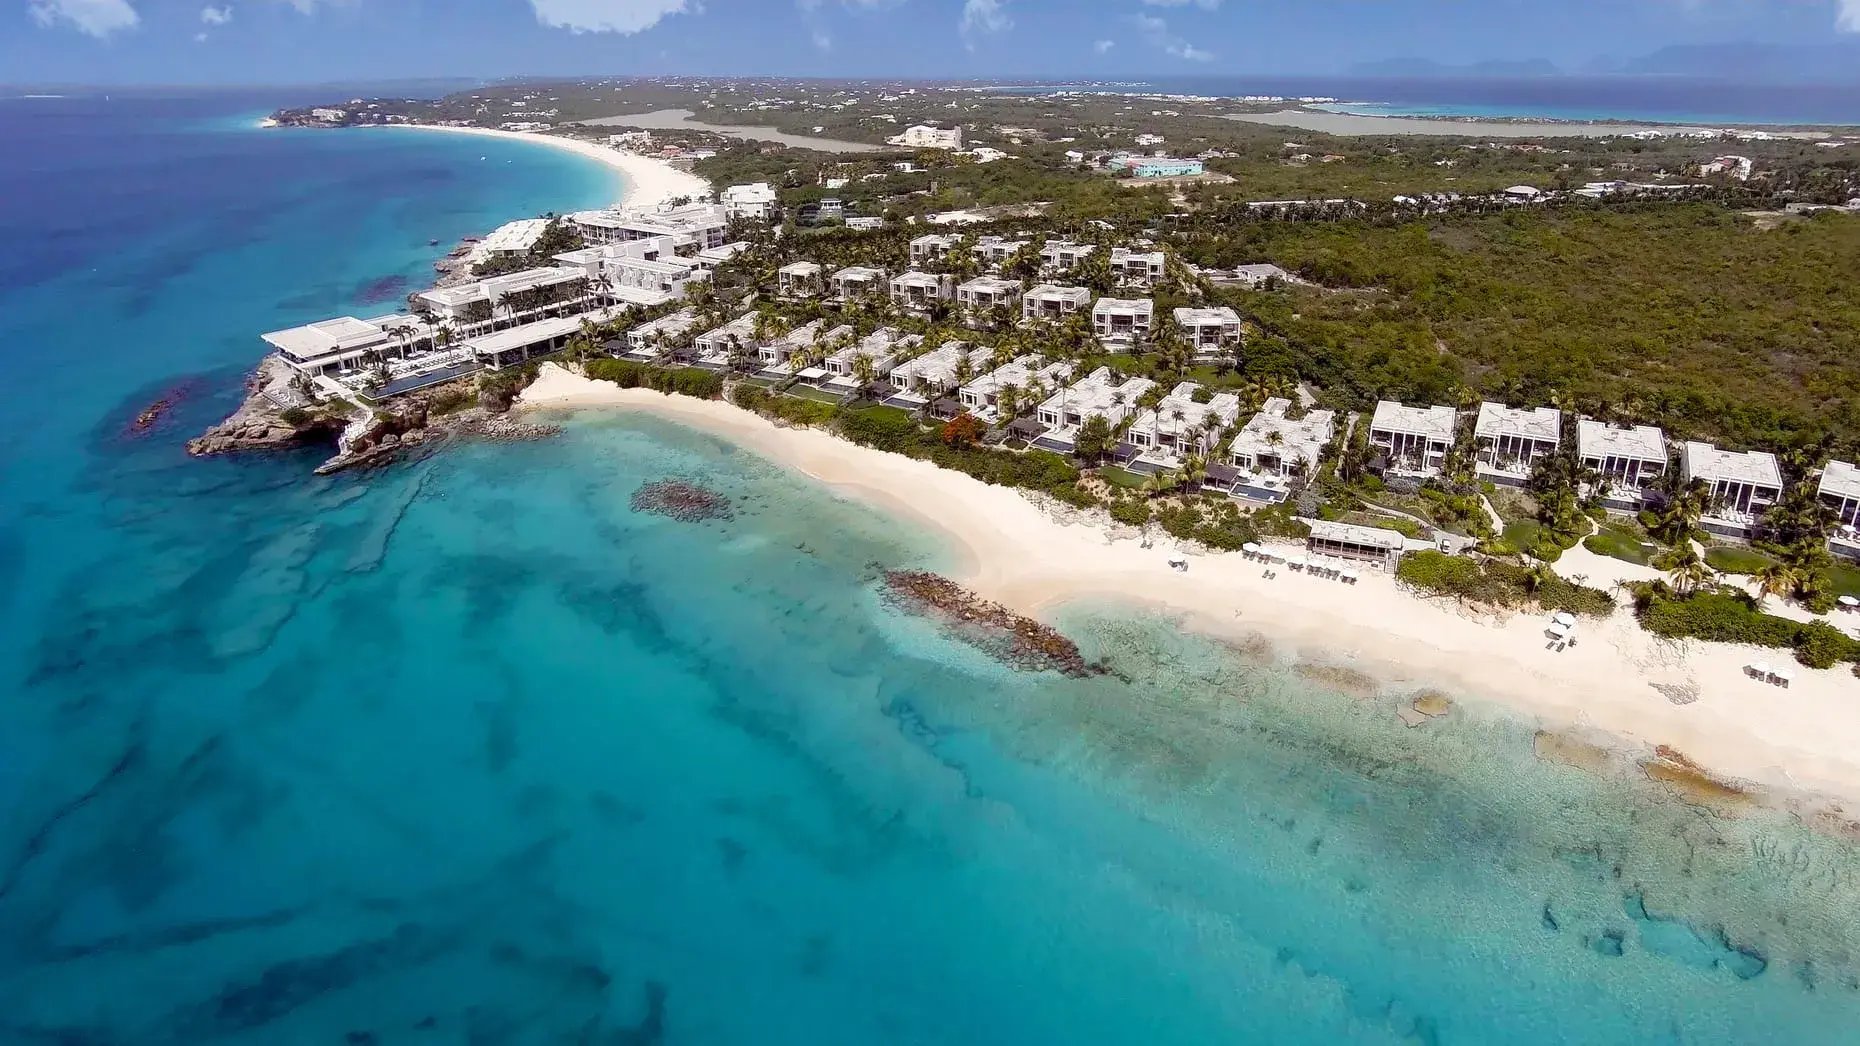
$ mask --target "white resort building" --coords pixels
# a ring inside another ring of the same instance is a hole
[[[760,182],[729,186],[720,193],[719,199],[727,220],[746,219],[766,222],[774,219],[778,206],[778,193],[769,183]]]
[[[649,361],[661,359],[686,343],[701,321],[694,309],[686,308],[634,326],[625,333],[626,356]]]
[[[954,151],[962,148],[962,131],[960,127],[941,128],[930,125],[912,125],[899,134],[886,139],[888,144],[913,149],[934,149]]]
[[[998,307],[1007,310],[1007,315],[1012,316],[1021,296],[1022,288],[1019,281],[989,276],[982,276],[964,282],[956,287],[956,302],[970,321],[975,322],[985,319],[988,312]]]
[[[1074,453],[1079,429],[1091,417],[1102,417],[1114,429],[1135,411],[1137,401],[1157,385],[1148,378],[1132,378],[1116,381],[1108,367],[1100,367],[1082,380],[1061,390],[1039,405],[1036,417],[1047,430],[1034,441],[1034,446],[1066,454]]]
[[[858,342],[830,354],[822,363],[828,374],[827,387],[842,392],[858,391],[861,366],[858,361],[862,357],[868,360],[872,382],[884,381],[906,355],[922,343],[922,335],[904,335],[895,328],[886,327],[878,330]]]
[[[1746,536],[1755,522],[1781,499],[1782,477],[1777,459],[1772,453],[1755,451],[1725,451],[1703,442],[1688,441],[1682,444],[1679,455],[1680,475],[1683,482],[1703,481],[1709,488],[1708,506],[1700,522],[1707,531],[1729,536]]]
[[[892,278],[889,286],[891,300],[905,308],[920,311],[928,311],[939,303],[951,300],[954,295],[954,277],[947,274],[933,274],[920,271],[911,271]]]
[[[592,304],[590,292],[591,283],[584,269],[572,266],[556,266],[519,271],[449,287],[428,289],[415,295],[416,307],[429,312],[437,319],[458,328],[469,328],[501,319],[516,320],[538,316],[566,305],[581,306]]]
[[[721,204],[695,203],[675,207],[669,204],[645,210],[601,210],[580,212],[569,216],[568,220],[588,245],[622,243],[662,236],[671,237],[676,254],[686,256],[724,245],[729,220]]]
[[[430,344],[431,328],[415,317],[395,315],[366,320],[343,316],[289,329],[266,333],[260,336],[293,370],[310,378],[356,370],[378,359],[401,355],[412,345],[422,340]],[[402,332],[417,332],[417,338]]]
[[[736,357],[755,358],[758,354],[759,345],[754,335],[756,314],[751,311],[722,326],[697,336],[694,345],[698,365],[707,369],[726,370]]]
[[[783,297],[794,299],[818,296],[824,291],[825,285],[822,266],[805,260],[782,266],[778,271],[778,294]]]
[[[1476,472],[1500,483],[1521,486],[1540,458],[1555,453],[1559,445],[1561,429],[1561,412],[1551,407],[1513,408],[1489,401],[1481,404],[1475,423]]]
[[[833,299],[842,302],[852,302],[882,297],[886,292],[888,284],[888,274],[882,269],[863,266],[850,266],[834,272],[829,280]]]
[[[1411,407],[1391,401],[1379,401],[1374,413],[1369,434],[1369,444],[1384,453],[1388,473],[1431,478],[1439,474],[1453,445],[1458,413],[1450,406]]]
[[[1064,386],[1074,373],[1074,365],[1067,361],[1057,361],[1041,365],[1041,357],[1030,354],[1018,358],[995,370],[971,381],[959,390],[959,400],[968,412],[991,424],[1011,419],[1003,418],[1000,412],[1002,391],[1012,386],[1023,397],[1016,402],[1017,414],[1033,408],[1051,392]]]
[[[1195,360],[1203,362],[1229,358],[1242,342],[1242,326],[1240,318],[1233,308],[1231,307],[1195,308],[1179,307],[1173,310],[1174,321],[1191,347]]]
[[[1403,535],[1393,530],[1339,522],[1311,520],[1309,524],[1311,533],[1307,539],[1307,552],[1315,556],[1345,559],[1364,563],[1394,573],[1407,546]]]
[[[1127,351],[1150,336],[1153,326],[1154,303],[1149,299],[1122,299],[1106,297],[1098,300],[1092,307],[1092,321],[1095,335],[1106,348],[1115,351]]]
[[[1080,262],[1097,248],[1091,244],[1082,244],[1067,240],[1048,240],[1043,246],[1040,253],[1042,261],[1043,271],[1054,274],[1065,273],[1076,269]]]
[[[921,266],[944,259],[961,243],[961,236],[940,234],[924,234],[911,240],[909,246],[909,255],[912,265]]]
[[[1242,428],[1229,447],[1228,460],[1233,474],[1224,476],[1226,493],[1246,500],[1273,503],[1284,502],[1303,480],[1315,471],[1325,449],[1336,436],[1336,413],[1329,410],[1311,410],[1296,418],[1290,417],[1292,402],[1285,397],[1268,398],[1260,410]]]
[[[1180,468],[1187,454],[1206,455],[1215,445],[1220,433],[1237,422],[1241,402],[1236,394],[1229,392],[1214,394],[1204,401],[1197,398],[1203,387],[1194,382],[1180,382],[1155,407],[1139,412],[1128,431],[1119,457],[1130,456],[1129,467],[1136,471],[1150,473]]]
[[[1828,463],[1819,478],[1818,495],[1821,502],[1835,517],[1839,525],[1853,527],[1860,524],[1860,469],[1851,463],[1836,460]]]
[[[497,257],[529,253],[541,239],[550,224],[550,220],[545,218],[530,218],[510,222],[500,226],[473,246],[466,259],[469,263],[474,264]]]
[[[1020,250],[1029,245],[1030,241],[1009,239],[996,235],[988,235],[980,238],[970,249],[980,264],[989,269],[998,270]]]
[[[853,339],[855,333],[852,327],[843,324],[827,330],[827,320],[819,319],[808,323],[794,329],[782,337],[758,347],[758,355],[764,376],[781,378],[793,375],[804,379],[817,381],[826,379],[830,374],[822,368],[813,366],[803,368],[796,366],[798,358],[814,352],[825,346],[837,347]]]
[[[972,376],[983,372],[992,352],[990,348],[975,348],[964,342],[957,341],[946,343],[893,369],[889,377],[895,393],[884,402],[890,405],[913,409],[923,408],[935,399],[955,390]]]
[[[1069,316],[1089,309],[1092,299],[1092,293],[1089,288],[1049,284],[1039,284],[1022,296],[1022,316],[1024,321],[1060,322]]]
[[[1612,507],[1631,510],[1638,508],[1647,487],[1665,473],[1670,458],[1664,433],[1654,426],[1617,426],[1590,419],[1579,419],[1577,423],[1578,455],[1584,467],[1597,474],[1606,488],[1602,501]]]
[[[1160,250],[1144,252],[1119,247],[1111,250],[1110,265],[1113,277],[1125,285],[1147,288],[1161,280],[1166,273],[1166,253]]]

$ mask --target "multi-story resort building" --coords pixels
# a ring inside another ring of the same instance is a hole
[[[872,382],[885,380],[899,363],[923,341],[922,336],[914,334],[904,335],[895,328],[882,328],[853,345],[841,349],[827,356],[822,365],[828,374],[827,387],[836,391],[855,392],[859,389],[860,358],[864,357],[869,363]]]
[[[933,400],[955,390],[973,374],[983,372],[993,350],[986,348],[975,348],[964,342],[948,342],[895,368],[888,375],[895,393],[886,400],[887,404],[916,410],[929,405]]]
[[[1112,249],[1109,262],[1113,277],[1123,284],[1147,288],[1164,278],[1166,270],[1166,253],[1160,250],[1144,252],[1119,247]]]
[[[910,271],[893,278],[890,282],[890,296],[892,301],[905,308],[918,311],[927,311],[935,307],[938,303],[950,301],[954,296],[954,277],[947,274],[933,274],[920,271]]]
[[[1440,473],[1453,446],[1458,412],[1447,406],[1412,407],[1389,401],[1379,401],[1373,416],[1369,437],[1370,445],[1384,453],[1387,472],[1397,475],[1432,477]]]
[[[1140,412],[1131,424],[1119,453],[1133,470],[1148,473],[1180,469],[1187,454],[1206,455],[1214,446],[1220,433],[1237,422],[1241,402],[1236,394],[1229,392],[1214,394],[1204,402],[1196,400],[1202,386],[1193,382],[1181,382],[1154,407]]]
[[[475,244],[467,256],[467,262],[474,264],[494,258],[529,253],[541,239],[550,225],[550,220],[545,218],[529,218],[506,223]]]
[[[628,211],[604,210],[580,212],[569,216],[569,222],[589,245],[622,243],[662,236],[671,237],[676,254],[686,256],[724,245],[729,220],[721,204],[697,203],[676,207],[666,205],[655,209]]]
[[[960,127],[940,128],[929,125],[912,125],[899,134],[886,139],[888,144],[906,148],[921,149],[960,150],[962,146],[962,131]]]
[[[1030,244],[1029,240],[1016,240],[994,235],[982,236],[970,249],[972,253],[981,265],[997,271],[1004,265],[1020,250]]]
[[[855,330],[850,325],[841,325],[826,330],[827,320],[814,320],[797,328],[775,341],[759,346],[758,356],[762,363],[764,375],[774,377],[798,376],[804,380],[821,381],[829,377],[829,372],[818,366],[799,367],[797,362],[806,356],[820,351],[825,347],[837,347],[855,338]]]
[[[1022,296],[1022,315],[1024,321],[1040,321],[1057,323],[1072,315],[1090,309],[1092,294],[1089,288],[1049,284],[1039,284]]]
[[[1074,373],[1074,365],[1067,361],[1057,361],[1041,365],[1041,357],[1030,354],[1018,358],[999,368],[972,380],[959,390],[959,400],[966,411],[991,424],[1007,420],[1001,414],[1001,395],[1010,386],[1026,397],[1038,397],[1016,403],[1017,413],[1034,407],[1052,391],[1065,385]]]
[[[1095,335],[1106,348],[1115,351],[1128,351],[1151,335],[1153,325],[1154,303],[1149,299],[1122,299],[1106,297],[1098,300],[1092,307],[1092,321]]]
[[[720,193],[719,199],[728,220],[746,219],[766,222],[773,219],[778,209],[778,194],[772,186],[765,182],[729,186]]]
[[[1703,442],[1688,441],[1682,444],[1679,455],[1680,475],[1683,482],[1703,481],[1709,488],[1708,506],[1699,523],[1707,531],[1729,536],[1747,536],[1753,524],[1781,499],[1782,477],[1776,457],[1772,453],[1755,451],[1725,451]]]
[[[884,296],[888,286],[888,275],[884,270],[865,266],[849,266],[833,273],[829,281],[833,298],[844,303],[867,300]]]
[[[560,311],[565,307],[592,306],[591,284],[584,269],[572,266],[556,266],[519,271],[449,287],[429,289],[414,295],[415,309],[426,313],[464,333],[466,329],[497,320],[515,320]]]
[[[433,327],[412,315],[390,315],[367,320],[344,316],[289,329],[266,333],[260,336],[293,371],[310,378],[356,370],[374,360],[402,356],[412,344],[431,344]]]
[[[605,323],[621,315],[627,307],[621,306],[581,314],[549,317],[479,335],[464,341],[461,346],[470,352],[480,366],[490,370],[519,365],[536,357],[562,350],[581,331],[584,323]],[[388,390],[377,394],[393,395],[412,390],[392,384]]]
[[[632,358],[650,361],[663,359],[681,346],[700,325],[701,320],[694,309],[686,308],[659,318],[639,323],[625,333],[625,355]]]
[[[697,365],[708,369],[727,370],[738,356],[752,358],[757,357],[759,346],[754,334],[756,314],[752,312],[738,317],[725,325],[699,335],[693,340]]]
[[[1178,307],[1173,310],[1174,321],[1191,347],[1195,360],[1203,362],[1227,358],[1240,346],[1242,338],[1242,324],[1239,316],[1232,308],[1224,307],[1196,308]]]
[[[691,283],[708,281],[710,274],[696,263],[694,259],[672,256],[655,259],[622,256],[602,261],[602,279],[597,285],[604,296],[614,302],[650,307],[685,298]],[[609,251],[615,248],[592,248]]]
[[[1007,315],[1012,316],[1021,296],[1022,288],[1019,281],[989,276],[982,276],[964,282],[956,287],[956,303],[972,323],[985,319],[989,311],[996,308],[1004,309]]]
[[[1512,408],[1491,401],[1480,405],[1475,424],[1476,471],[1496,482],[1512,485],[1521,485],[1541,458],[1555,453],[1559,446],[1561,431],[1561,412],[1552,407]]]
[[[947,257],[961,242],[961,237],[955,235],[933,234],[920,235],[912,239],[909,245],[909,255],[912,266],[922,266],[939,261]]]
[[[1311,410],[1296,418],[1290,417],[1292,401],[1274,396],[1243,426],[1228,449],[1228,469],[1218,471],[1219,487],[1233,496],[1247,500],[1271,503],[1285,502],[1301,481],[1316,469],[1323,452],[1336,436],[1336,414],[1329,410]],[[1210,468],[1210,479],[1217,479],[1217,471]]]
[[[823,270],[819,264],[807,261],[799,261],[782,266],[778,271],[778,294],[783,297],[793,299],[819,296],[825,289]]]
[[[1612,425],[1590,419],[1579,419],[1577,423],[1578,455],[1584,468],[1596,474],[1603,488],[1602,501],[1611,507],[1630,510],[1638,508],[1648,487],[1667,471],[1669,454],[1664,433],[1656,427],[1645,425],[1629,427]]]
[[[700,269],[708,274],[713,275],[720,266],[728,262],[750,245],[745,241],[737,241],[701,250],[692,256]]]
[[[1055,239],[1047,241],[1043,246],[1040,253],[1043,271],[1054,274],[1065,273],[1075,270],[1083,259],[1088,256],[1096,249],[1095,245]]]
[[[1039,422],[1046,430],[1033,443],[1040,448],[1067,454],[1073,453],[1080,428],[1091,417],[1101,417],[1114,428],[1119,425],[1136,410],[1137,401],[1157,385],[1148,378],[1114,379],[1109,368],[1100,367],[1082,380],[1061,390],[1039,405],[1036,415]]]
[[[1125,158],[1120,166],[1136,178],[1152,178],[1197,176],[1205,173],[1205,163],[1197,159],[1162,157],[1138,157]]]

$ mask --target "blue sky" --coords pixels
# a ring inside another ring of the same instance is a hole
[[[1576,67],[1599,52],[1628,57],[1670,44],[1745,41],[1809,44],[1860,40],[1860,0],[1380,0],[214,0],[0,0],[0,81],[16,83],[281,83],[453,76],[710,73],[840,76],[1052,76],[1085,78],[1262,73],[1335,73],[1359,61],[1416,56],[1446,61],[1545,58]]]

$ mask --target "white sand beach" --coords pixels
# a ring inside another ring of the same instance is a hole
[[[922,521],[951,538],[963,556],[958,582],[1030,615],[1073,600],[1107,598],[1164,607],[1200,631],[1238,640],[1262,635],[1303,661],[1352,667],[1396,689],[1437,688],[1457,698],[1499,701],[1555,730],[1599,731],[1637,744],[1670,746],[1717,774],[1773,789],[1860,801],[1860,686],[1846,665],[1826,672],[1803,668],[1785,651],[1661,640],[1641,630],[1626,609],[1605,621],[1583,620],[1577,646],[1558,652],[1547,648],[1545,615],[1492,616],[1408,594],[1388,575],[1368,571],[1354,587],[1282,568],[1269,580],[1260,564],[1237,553],[1190,553],[1186,574],[1168,568],[1174,540],[1158,533],[1153,548],[1143,548],[1134,530],[1051,511],[1010,488],[994,487],[930,464],[863,448],[821,431],[782,427],[730,405],[593,382],[550,364],[521,398],[525,409],[602,408],[644,411],[719,435],[852,496]],[[1757,660],[1791,668],[1796,680],[1788,689],[1749,678],[1743,667]]]
[[[397,127],[527,141],[569,151],[607,165],[621,174],[625,184],[617,191],[615,206],[650,207],[678,197],[708,198],[712,191],[710,183],[697,175],[677,168],[663,160],[617,150],[602,144],[564,136],[535,132],[521,132],[484,128],[408,124]]]

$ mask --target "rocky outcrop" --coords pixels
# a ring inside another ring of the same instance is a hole
[[[284,408],[277,405],[279,400],[290,401],[290,373],[288,367],[274,357],[268,356],[247,382],[247,396],[234,413],[187,443],[187,452],[194,456],[208,456],[239,452],[280,450],[321,443],[335,444],[347,420],[338,413],[332,417],[327,411],[310,408]]]
[[[914,570],[891,570],[884,573],[884,594],[888,601],[903,610],[938,620],[951,635],[979,648],[1002,663],[1023,671],[1054,671],[1071,677],[1084,677],[1109,673],[1103,662],[1088,662],[1074,642],[1052,627],[984,599],[937,574]]]

